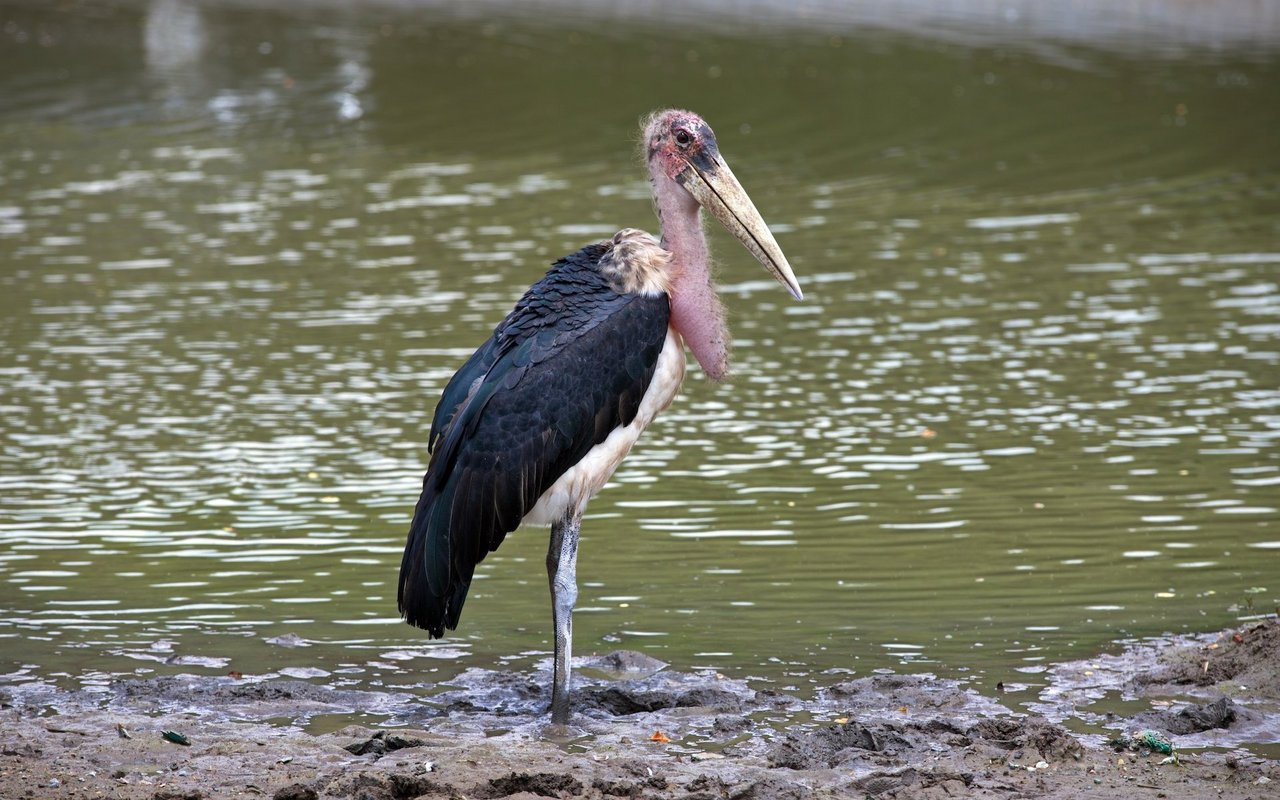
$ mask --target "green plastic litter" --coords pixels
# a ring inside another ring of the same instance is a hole
[[[185,746],[190,746],[190,742],[184,734],[178,732],[165,730],[161,733],[162,737],[166,740],[173,743]]]
[[[1174,747],[1171,741],[1161,733],[1153,730],[1144,730],[1137,735],[1136,740],[1140,745],[1167,755],[1172,755]]]

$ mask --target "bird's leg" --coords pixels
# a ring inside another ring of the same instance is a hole
[[[567,724],[570,710],[569,693],[572,647],[572,612],[577,598],[576,565],[581,519],[577,514],[571,514],[568,518],[552,525],[547,561],[547,568],[552,600],[555,639],[554,672],[551,707],[551,720],[553,724]]]

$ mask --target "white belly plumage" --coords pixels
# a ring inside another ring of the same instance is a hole
[[[522,520],[522,524],[548,525],[565,519],[571,514],[580,516],[589,500],[605,485],[645,429],[661,411],[667,408],[677,394],[685,374],[686,366],[682,340],[679,334],[669,328],[650,384],[641,401],[636,415],[630,424],[613,430],[604,441],[592,448],[585,457],[567,471],[543,493],[535,505]]]

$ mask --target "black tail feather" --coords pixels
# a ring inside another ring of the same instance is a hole
[[[429,472],[424,479],[424,486],[409,532],[400,570],[398,594],[398,609],[408,623],[426,630],[432,638],[443,638],[445,629],[456,630],[472,574],[460,575],[456,573],[452,562],[449,532],[450,511],[453,504],[453,487],[445,486],[443,493]]]

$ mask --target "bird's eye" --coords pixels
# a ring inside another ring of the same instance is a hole
[[[674,138],[677,144],[681,147],[687,147],[692,141],[692,135],[686,130],[680,129],[675,132]]]

